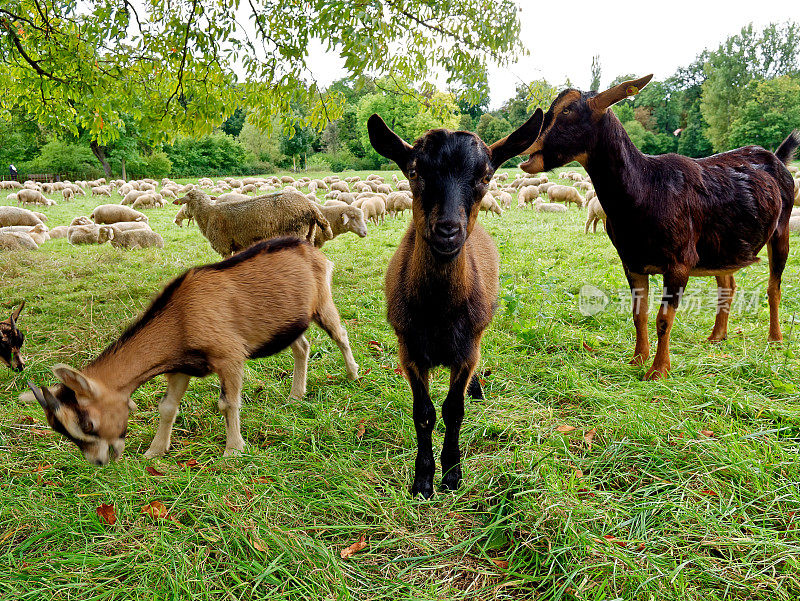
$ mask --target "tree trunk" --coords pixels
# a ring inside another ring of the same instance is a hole
[[[122,179],[126,181],[127,181],[126,166],[125,159],[123,158],[121,159]]]
[[[111,168],[108,162],[105,151],[105,147],[99,145],[96,141],[90,142],[90,147],[93,153],[101,164],[104,170],[107,179],[111,179]]]

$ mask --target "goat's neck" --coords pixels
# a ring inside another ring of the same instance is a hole
[[[169,336],[176,331],[175,324],[170,324],[171,318],[162,314],[154,317],[123,342],[114,343],[92,362],[82,370],[86,375],[101,382],[108,388],[129,395],[145,382],[165,372],[165,367],[174,364],[183,355],[182,336]]]
[[[464,247],[455,258],[450,261],[444,262],[436,257],[428,244],[417,231],[414,240],[414,249],[412,255],[412,268],[411,272],[414,280],[420,284],[418,291],[424,293],[432,287],[449,291],[451,297],[463,289],[464,283],[467,279],[466,258],[466,251]]]
[[[598,126],[597,140],[594,148],[589,151],[585,167],[605,211],[634,204],[641,187],[640,176],[646,169],[647,157],[633,143],[618,118],[609,111],[601,120]]]

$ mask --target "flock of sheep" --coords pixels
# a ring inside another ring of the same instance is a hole
[[[127,249],[164,246],[163,237],[151,229],[148,216],[140,210],[163,208],[168,202],[181,205],[173,221],[178,227],[193,220],[218,254],[227,256],[258,241],[280,235],[295,234],[320,247],[329,240],[348,231],[365,238],[368,222],[378,225],[411,209],[412,199],[408,181],[393,175],[391,184],[377,174],[362,180],[359,176],[343,178],[333,175],[318,179],[285,175],[271,177],[227,178],[215,181],[202,177],[197,184],[179,184],[167,178],[160,182],[150,179],[132,181],[106,180],[46,183],[1,181],[0,189],[12,189],[5,201],[25,205],[53,206],[58,200],[69,201],[77,196],[110,197],[116,192],[123,198],[119,204],[103,204],[96,207],[90,216],[77,216],[68,224],[48,228],[46,215],[20,206],[0,206],[0,250],[36,250],[49,239],[66,238],[70,244],[101,244],[107,241],[116,248]],[[606,217],[589,177],[575,171],[564,171],[552,177],[499,173],[490,183],[488,192],[481,201],[480,210],[500,215],[507,209],[531,207],[536,212],[565,213],[569,205],[588,209],[584,232],[595,231],[600,220],[605,225]],[[800,178],[796,167],[789,167],[795,177],[795,203],[800,206]],[[800,232],[800,208],[795,208],[789,229]]]

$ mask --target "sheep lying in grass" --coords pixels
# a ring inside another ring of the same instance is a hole
[[[7,206],[0,206],[0,227],[19,225],[26,225],[33,226],[44,223],[46,216],[23,208]]]
[[[541,198],[537,198],[534,202],[534,206],[536,211],[541,212],[566,212],[568,208],[564,205],[552,203],[545,203]]]
[[[43,224],[39,224],[33,227],[27,226],[9,226],[0,228],[0,233],[9,233],[13,232],[26,234],[32,238],[39,246],[49,239],[49,232],[47,227]]]
[[[585,224],[585,233],[588,234],[589,228],[591,223],[593,233],[596,233],[596,231],[598,220],[603,222],[604,231],[606,228],[606,224],[607,216],[600,203],[598,198],[595,196],[589,200],[587,204],[587,220]]]
[[[110,239],[111,246],[115,248],[130,249],[153,247],[164,248],[164,240],[159,234],[151,230],[149,227],[128,229],[122,231],[115,226],[111,226],[114,231],[113,235]]]
[[[139,221],[148,222],[149,218],[145,215],[131,208],[120,205],[112,204],[107,204],[96,207],[91,215],[91,219],[98,224],[111,224],[126,221]]]
[[[186,205],[186,217],[193,217],[202,233],[209,241],[213,249],[224,257],[249,247],[258,241],[278,236],[296,236],[310,241],[314,240],[316,229],[321,228],[325,239],[332,239],[333,233],[318,204],[312,202],[298,192],[278,192],[241,201],[232,201],[213,204],[209,196],[200,190],[192,190],[172,203]]]
[[[341,234],[348,232],[352,232],[362,238],[367,236],[367,227],[362,209],[342,203],[322,205],[321,211],[330,224],[334,238]],[[326,240],[319,229],[316,230],[314,241],[314,245],[319,248],[323,246]]]
[[[109,226],[102,226],[95,224],[90,225],[82,225],[70,226],[67,233],[68,242],[73,245],[98,244],[102,244],[107,241],[112,239],[114,235],[112,228]]]
[[[23,250],[37,250],[38,246],[31,236],[26,233],[14,231],[0,231],[0,250],[8,250],[12,251]]]
[[[551,202],[556,202],[573,203],[579,208],[583,206],[583,199],[578,191],[574,188],[570,186],[559,185],[555,185],[548,188],[547,194]]]

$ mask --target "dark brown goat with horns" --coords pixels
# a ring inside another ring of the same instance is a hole
[[[498,291],[499,256],[491,238],[476,222],[481,200],[496,169],[529,146],[539,134],[543,116],[539,109],[531,119],[506,138],[488,146],[475,134],[441,129],[429,131],[411,146],[394,133],[378,115],[372,115],[368,122],[370,141],[377,152],[395,162],[409,179],[412,193],[412,221],[388,267],[385,285],[389,321],[398,336],[400,362],[408,378],[413,397],[413,418],[417,434],[418,446],[412,495],[432,496],[435,467],[431,440],[437,413],[429,395],[428,381],[429,371],[438,366],[450,367],[450,388],[441,409],[446,431],[441,456],[443,489],[457,489],[462,477],[458,439],[464,412],[465,391],[476,399],[484,396],[474,372],[480,357],[480,340],[494,313]]]
[[[638,151],[609,106],[636,93],[652,79],[651,75],[619,84],[599,94],[568,89],[560,93],[546,114],[541,135],[524,153],[531,156],[521,167],[530,174],[549,170],[577,159],[587,169],[607,218],[607,233],[619,253],[632,293],[636,342],[632,364],[646,363],[650,352],[647,330],[649,274],[664,274],[664,292],[657,318],[658,345],[654,360],[645,377],[651,379],[665,376],[670,369],[669,338],[676,311],[690,276],[716,276],[718,291],[716,322],[709,340],[717,341],[726,339],[728,318],[735,288],[733,273],[759,260],[757,253],[767,245],[770,273],[767,292],[770,312],[769,341],[782,340],[778,311],[781,294],[781,280],[789,250],[788,224],[793,202],[793,180],[786,166],[800,144],[800,132],[793,131],[774,153],[753,145],[697,160],[674,154],[650,156]]]

